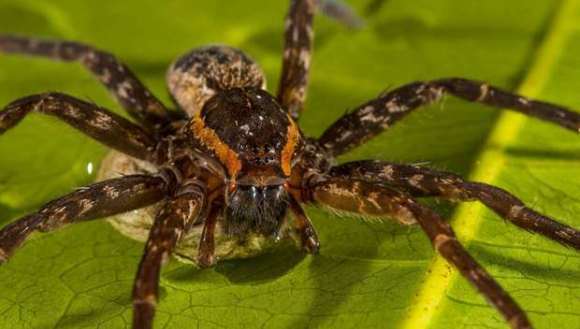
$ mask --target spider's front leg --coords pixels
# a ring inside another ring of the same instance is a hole
[[[482,183],[466,181],[457,175],[417,166],[391,163],[380,161],[357,161],[340,165],[331,169],[331,174],[338,177],[362,179],[370,182],[387,184],[406,191],[416,196],[438,197],[458,201],[467,201],[478,200],[507,220],[523,229],[541,234],[553,240],[576,249],[580,251],[580,231],[554,220],[531,209],[515,196],[500,188]]]
[[[294,225],[297,232],[300,236],[301,240],[301,244],[304,251],[310,254],[318,254],[320,247],[320,242],[318,236],[314,227],[312,223],[298,202],[291,196],[290,200],[290,208],[294,216]]]
[[[158,293],[161,264],[168,259],[179,240],[203,212],[205,205],[205,190],[196,184],[189,184],[180,188],[172,198],[166,202],[157,215],[150,233],[134,284],[133,295],[133,329],[152,329]]]
[[[218,217],[222,210],[222,205],[214,205],[210,210],[205,220],[202,232],[199,243],[198,250],[197,262],[198,266],[205,268],[211,267],[216,264],[215,251],[215,230],[217,222]]]
[[[327,129],[319,139],[320,144],[336,157],[372,138],[419,107],[435,102],[441,99],[444,93],[448,93],[463,99],[488,105],[493,107],[511,109],[530,116],[554,123],[564,128],[580,133],[580,113],[575,112],[557,105],[529,99],[481,82],[457,78],[451,78],[425,82],[416,82],[400,87],[361,105],[351,112],[347,113]]]
[[[0,53],[21,54],[44,57],[68,62],[77,61],[81,63],[93,73],[109,90],[129,113],[133,117],[150,128],[158,128],[170,121],[170,114],[166,108],[138,79],[129,69],[126,65],[117,60],[113,55],[84,44],[70,41],[45,40],[5,35],[0,35]]]
[[[85,221],[110,216],[147,206],[162,200],[168,188],[166,181],[160,177],[141,175],[134,175],[105,181],[81,188],[70,194],[49,202],[37,212],[26,216],[0,229],[0,263],[4,262],[13,254],[14,250],[20,246],[30,234],[36,231],[51,231],[70,223]]]
[[[438,215],[428,208],[418,203],[406,194],[378,185],[367,182],[338,177],[328,177],[320,182],[312,184],[309,188],[315,202],[340,210],[370,216],[389,216],[403,223],[417,222],[430,239],[434,249],[459,270],[461,274],[471,282],[503,316],[513,329],[524,329],[531,328],[527,315],[518,305],[489,274],[486,270],[474,260],[457,240],[452,228]]]
[[[56,117],[100,142],[110,147],[137,158],[146,160],[150,158],[151,152],[155,146],[155,140],[140,127],[132,123],[126,119],[114,113],[95,105],[61,93],[49,93],[28,96],[17,100],[7,105],[5,109],[0,112],[0,135],[17,124],[29,113],[35,111]]]

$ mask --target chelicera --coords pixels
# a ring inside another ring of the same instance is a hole
[[[246,257],[261,252],[267,245],[280,239],[295,239],[309,254],[318,252],[319,242],[313,226],[300,205],[311,203],[370,217],[390,217],[403,224],[418,224],[432,242],[433,247],[468,279],[504,317],[512,328],[532,328],[525,312],[465,250],[456,238],[450,225],[426,206],[416,201],[416,197],[432,197],[464,201],[478,200],[512,223],[528,231],[541,234],[566,246],[580,250],[580,232],[531,209],[509,192],[486,184],[466,181],[456,175],[419,166],[372,160],[357,161],[336,165],[334,159],[380,133],[416,109],[439,100],[447,93],[466,100],[500,108],[507,108],[556,124],[577,134],[580,130],[580,114],[560,106],[526,98],[480,82],[457,78],[412,83],[392,90],[355,108],[330,126],[319,138],[308,138],[300,131],[297,121],[305,100],[313,38],[312,23],[317,4],[316,0],[293,0],[287,17],[282,72],[276,97],[266,92],[264,75],[256,63],[239,50],[224,46],[213,46],[191,50],[172,64],[167,75],[169,90],[177,109],[171,111],[155,97],[127,67],[110,54],[76,42],[41,40],[11,36],[0,36],[0,52],[24,54],[82,63],[105,85],[134,119],[129,121],[101,107],[62,93],[50,93],[27,96],[13,102],[0,112],[0,132],[4,133],[33,111],[54,116],[113,149],[101,168],[101,181],[50,202],[37,211],[15,221],[0,230],[0,261],[5,262],[33,231],[53,231],[67,224],[116,215],[114,225],[127,235],[147,240],[133,289],[134,316],[133,328],[152,328],[158,292],[160,266],[173,253],[204,267],[211,266],[221,258]]]

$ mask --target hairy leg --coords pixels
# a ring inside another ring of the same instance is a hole
[[[98,106],[61,93],[49,93],[45,94],[32,95],[17,100],[9,104],[0,114],[0,135],[17,124],[29,113],[34,111],[54,116],[102,143],[110,147],[132,156],[142,159],[148,159],[155,146],[155,140],[140,127],[134,124],[120,116]]]
[[[311,55],[314,34],[312,26],[313,22],[313,18],[317,7],[317,0],[292,0],[286,20],[285,26],[283,60],[278,93],[277,97],[283,107],[286,108],[293,119],[298,119],[299,115],[303,108],[307,89]]]
[[[133,175],[101,182],[85,187],[79,188],[74,192],[45,204],[38,212],[26,216],[7,225],[0,230],[0,263],[7,260],[12,254],[25,240],[30,234],[36,231],[52,231],[66,224],[90,220],[105,217],[143,207],[159,201],[164,197],[167,187],[166,181],[159,177],[140,175]]]
[[[557,105],[534,100],[494,87],[482,82],[456,78],[450,78],[425,82],[416,82],[400,87],[359,106],[339,119],[327,129],[319,139],[320,144],[335,156],[340,155],[370,139],[400,120],[414,110],[420,107],[440,100],[444,93],[448,93],[463,99],[484,104],[498,108],[506,108],[559,125],[580,134],[580,113],[575,112]]]
[[[418,166],[397,164],[380,161],[357,161],[340,165],[331,169],[331,175],[344,178],[351,177],[377,183],[383,183],[406,191],[415,196],[429,196],[461,201],[467,201],[478,200],[494,211],[501,217],[526,230],[540,234],[567,246],[580,250],[580,231],[556,221],[529,208],[519,199],[503,189],[482,183],[466,181],[458,175]]]
[[[133,329],[149,329],[153,327],[153,320],[157,301],[160,271],[163,262],[167,260],[180,238],[203,211],[205,204],[204,191],[198,185],[187,185],[180,189],[173,198],[167,201],[157,215],[150,233],[134,284],[133,295]]]
[[[317,254],[320,248],[320,244],[318,236],[314,227],[312,223],[298,202],[292,197],[290,197],[290,208],[294,216],[294,226],[301,238],[302,249],[311,254]]]
[[[0,53],[21,54],[44,57],[68,62],[78,61],[91,71],[109,90],[129,113],[133,117],[150,128],[159,127],[169,122],[169,113],[165,107],[138,79],[127,66],[117,60],[113,55],[84,44],[70,41],[46,40],[4,35],[0,35]]]
[[[458,269],[463,276],[471,282],[503,316],[512,328],[517,329],[532,328],[525,313],[500,285],[492,278],[488,272],[472,258],[458,241],[450,225],[439,216],[428,208],[420,204],[405,194],[386,187],[367,182],[344,178],[330,178],[326,180],[311,186],[314,202],[340,210],[370,216],[391,216],[402,222],[417,222],[430,239],[435,250]]]
[[[204,223],[201,237],[199,242],[198,251],[197,262],[198,266],[205,268],[213,266],[216,262],[215,255],[215,230],[217,222],[217,218],[222,210],[222,206],[216,206],[214,205],[211,209]]]

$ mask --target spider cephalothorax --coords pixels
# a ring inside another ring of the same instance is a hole
[[[255,88],[233,88],[218,92],[207,101],[199,113],[194,116],[184,129],[190,141],[192,147],[202,149],[205,154],[209,154],[224,167],[225,194],[224,233],[234,236],[243,236],[251,232],[267,235],[277,235],[287,211],[289,194],[286,188],[291,172],[294,157],[300,142],[300,133],[295,123],[272,96],[265,91]]]
[[[169,91],[176,104],[176,111],[169,110],[122,64],[112,55],[78,43],[0,36],[0,52],[26,54],[80,62],[99,78],[137,122],[133,122],[91,103],[60,93],[32,95],[16,100],[0,112],[0,134],[11,128],[31,112],[40,112],[56,117],[115,150],[103,161],[98,182],[48,203],[37,212],[18,219],[0,230],[0,262],[6,261],[32,232],[54,230],[66,224],[110,216],[115,227],[130,237],[147,241],[133,290],[134,316],[133,327],[139,329],[152,328],[162,261],[172,254],[204,266],[212,266],[218,259],[253,256],[280,239],[296,241],[309,253],[317,253],[320,244],[314,229],[301,204],[315,204],[369,218],[389,217],[403,224],[418,224],[426,234],[436,251],[457,268],[499,311],[513,328],[532,328],[525,312],[467,252],[458,241],[450,225],[416,198],[433,197],[458,201],[480,201],[512,224],[580,250],[580,232],[533,210],[505,190],[483,183],[469,182],[456,175],[414,165],[405,165],[376,160],[356,161],[337,165],[335,158],[380,133],[417,108],[439,100],[444,93],[499,108],[508,108],[555,124],[579,134],[580,114],[560,106],[529,99],[477,81],[455,78],[413,83],[392,90],[355,108],[333,124],[318,138],[304,137],[296,124],[305,100],[312,43],[312,22],[319,0],[292,0],[286,24],[282,73],[276,98],[265,91],[264,75],[256,63],[239,50],[224,46],[213,46],[195,49],[184,55],[171,66],[167,75]]]
[[[226,167],[228,178],[237,181],[244,180],[249,175],[258,175],[284,177],[289,177],[294,154],[300,141],[300,134],[296,125],[284,110],[278,104],[273,97],[263,90],[249,88],[243,89],[237,88],[221,92],[209,99],[199,114],[195,115],[188,126],[188,133],[194,146],[199,145],[212,154]]]

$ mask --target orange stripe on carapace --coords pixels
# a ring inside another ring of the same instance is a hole
[[[220,139],[213,129],[206,127],[202,118],[197,114],[192,121],[191,128],[195,136],[208,148],[213,151],[218,158],[226,167],[230,177],[235,178],[237,173],[240,171],[242,165],[236,152],[234,151]]]
[[[289,116],[290,124],[287,133],[287,141],[282,151],[281,158],[281,164],[283,172],[286,176],[290,176],[291,172],[291,161],[297,145],[299,141],[300,135],[299,131],[296,125],[293,120]]]

